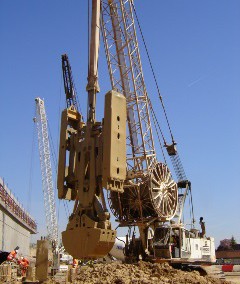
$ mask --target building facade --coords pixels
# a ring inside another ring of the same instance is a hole
[[[31,234],[35,234],[37,231],[37,226],[35,221],[30,215],[23,207],[12,193],[4,183],[3,179],[0,178],[0,251],[10,251],[19,246],[19,253],[27,256],[29,255],[30,239]]]

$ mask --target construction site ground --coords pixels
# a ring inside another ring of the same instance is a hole
[[[80,267],[73,273],[71,273],[70,278],[66,279],[66,274],[62,273],[60,277],[56,277],[53,282],[53,279],[46,283],[64,283],[95,284],[131,284],[129,283],[137,284],[168,283],[168,284],[175,283],[208,284],[216,284],[239,283],[234,281],[239,277],[231,279],[231,282],[224,279],[225,275],[220,273],[214,268],[208,268],[207,273],[209,275],[202,276],[199,271],[185,271],[173,268],[167,263],[158,264],[156,263],[139,262],[138,264],[124,264],[116,262],[105,264],[95,264],[91,266],[84,266]]]
[[[199,284],[225,284],[229,283],[236,284],[240,284],[240,272],[228,272],[224,274],[221,270],[219,266],[207,266],[204,270],[198,271],[186,271],[172,268],[168,263],[157,264],[157,263],[140,262],[136,264],[123,264],[119,262],[113,262],[109,263],[100,263],[91,265],[81,266],[73,269],[70,265],[68,271],[60,271],[54,277],[49,277],[47,281],[40,283],[51,284],[68,284],[72,283],[79,284],[145,284],[159,283],[178,284],[184,283]],[[9,270],[9,266],[0,266],[1,270],[0,283],[39,283],[35,277],[26,281],[21,277],[17,277],[16,268]]]

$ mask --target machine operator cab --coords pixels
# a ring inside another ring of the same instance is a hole
[[[164,225],[155,229],[153,247],[154,251],[154,255],[156,258],[171,259],[185,258],[189,258],[191,254],[191,249],[190,244],[188,240],[190,236],[193,237],[198,237],[199,232],[196,229],[194,233],[187,230],[180,225],[176,225],[168,226]]]
[[[162,259],[169,260],[172,262],[178,262],[179,259],[184,260],[192,262],[204,262],[211,263],[215,261],[215,252],[214,239],[212,238],[201,237],[198,229],[192,229],[188,230],[184,228],[182,224],[173,224],[169,225],[163,225],[156,228],[154,232],[153,245],[154,258],[158,259]]]

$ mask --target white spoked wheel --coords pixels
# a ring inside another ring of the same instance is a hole
[[[177,208],[178,198],[178,188],[176,182],[172,178],[171,173],[168,167],[164,164],[158,163],[154,169],[152,174],[151,181],[151,186],[150,195],[154,209],[159,216],[167,219],[171,219],[175,214]]]
[[[175,214],[177,208],[178,198],[178,190],[176,182],[172,178],[170,171],[166,165],[158,162],[150,175],[144,177],[143,181],[137,186],[126,186],[123,193],[110,192],[108,199],[109,201],[109,205],[114,215],[120,220],[130,222],[134,222],[142,220],[144,218],[155,217],[159,217],[165,220],[170,220]]]

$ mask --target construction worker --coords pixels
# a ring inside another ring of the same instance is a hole
[[[7,260],[8,257],[10,253],[5,251],[0,251],[0,265]]]
[[[29,266],[29,262],[28,259],[27,259],[23,257],[22,257],[18,259],[18,263],[21,269],[22,276],[25,276],[26,274],[26,272]]]
[[[7,258],[8,261],[12,261],[16,260],[18,251],[19,249],[18,245],[15,249],[10,252]]]
[[[206,236],[205,222],[203,222],[203,217],[200,217],[200,222],[199,223],[201,227],[202,232],[200,233],[200,237],[203,238]]]
[[[178,257],[179,257],[179,248],[180,244],[179,241],[179,237],[178,235],[174,233],[171,237],[170,240],[171,244],[171,248],[172,256],[173,258]]]
[[[73,265],[72,263],[73,268],[76,268],[78,265],[78,260],[77,259],[73,259]]]

